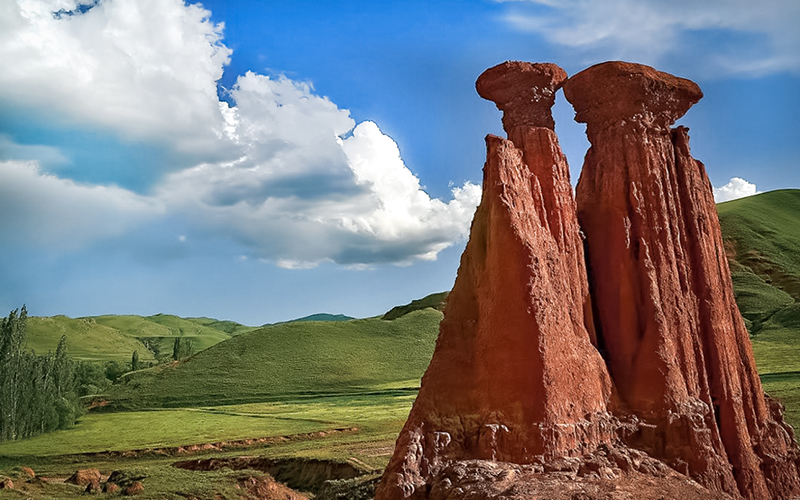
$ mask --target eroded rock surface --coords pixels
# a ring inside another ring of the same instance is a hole
[[[702,164],[690,155],[688,129],[669,127],[703,96],[695,83],[637,64],[611,62],[593,66],[571,77],[564,85],[565,94],[576,110],[576,121],[585,122],[590,145],[577,189],[578,218],[588,240],[588,259],[601,348],[621,400],[616,412],[631,413],[640,419],[638,430],[627,436],[628,443],[661,459],[711,489],[755,499],[788,498],[799,493],[796,445],[791,428],[784,424],[779,406],[764,398],[746,328],[736,306],[711,187]]]
[[[555,93],[566,74],[553,64],[507,63],[486,71],[476,84],[482,96],[497,100],[498,107],[507,113],[503,123],[513,141],[487,136],[487,161],[484,169],[483,198],[473,220],[470,238],[462,258],[454,288],[448,298],[433,359],[422,381],[421,389],[377,492],[376,499],[427,498],[429,488],[443,468],[454,461],[475,459],[529,464],[555,457],[580,456],[613,437],[617,425],[607,410],[612,388],[604,363],[592,341],[591,312],[582,245],[566,160],[560,149],[549,114]],[[518,95],[525,96],[523,111],[508,104]]]
[[[454,288],[448,298],[434,355],[419,393],[376,494],[376,500],[423,499],[433,500],[550,498],[555,499],[779,499],[800,498],[799,456],[792,429],[783,422],[781,405],[763,395],[747,333],[736,305],[710,184],[701,163],[690,156],[687,128],[670,126],[703,96],[697,84],[641,65],[618,62],[600,64],[569,78],[556,65],[508,62],[487,70],[477,81],[477,91],[504,112],[503,123],[510,140],[488,136],[482,201],[475,215]],[[554,132],[550,108],[561,85],[580,122],[586,122],[590,147],[574,201],[567,167]],[[583,230],[589,254],[584,262]]]

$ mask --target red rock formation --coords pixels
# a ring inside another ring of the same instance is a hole
[[[492,136],[487,137],[487,162],[484,168],[483,199],[477,210],[455,284],[447,302],[433,359],[422,381],[421,390],[398,441],[395,452],[376,493],[376,499],[427,498],[432,477],[453,460],[484,459],[526,464],[562,456],[582,455],[612,438],[616,427],[606,410],[612,391],[608,373],[586,327],[591,321],[585,265],[566,159],[560,150],[549,111],[556,91],[567,75],[553,64],[506,63],[486,71],[477,82],[478,92],[505,110],[504,125],[513,142]],[[512,102],[526,103],[521,109]]]
[[[628,442],[684,472],[708,488],[754,499],[787,498],[800,492],[797,464],[797,448],[790,428],[784,424],[779,407],[765,399],[756,370],[748,335],[735,302],[710,184],[701,163],[690,156],[686,127],[669,127],[703,96],[695,83],[636,64],[610,62],[593,66],[570,78],[564,87],[566,97],[576,109],[576,121],[587,123],[587,135],[591,143],[577,189],[578,216],[588,241],[588,258],[600,342],[621,401],[617,412],[632,412],[639,420],[639,430],[628,437]]]

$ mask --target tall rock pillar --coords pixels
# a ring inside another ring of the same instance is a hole
[[[686,127],[669,127],[703,96],[695,83],[641,65],[610,61],[587,69],[571,77],[563,87],[567,98],[575,108],[577,121],[586,123],[590,145],[576,193],[579,220],[587,238],[591,289],[595,307],[599,343],[619,395],[619,413],[631,413],[639,419],[638,431],[628,436],[628,443],[661,459],[711,489],[755,499],[787,498],[800,492],[796,459],[797,451],[790,428],[783,423],[779,405],[765,399],[757,373],[748,335],[736,305],[711,188],[702,163],[690,157]]]
[[[613,438],[616,427],[607,411],[612,389],[609,375],[593,342],[591,311],[582,245],[566,160],[558,144],[550,111],[556,91],[567,77],[564,71],[555,65],[511,62],[488,69],[477,81],[478,94],[495,102],[504,113],[504,126],[511,140],[488,135],[482,201],[474,217],[469,241],[463,255],[454,287],[448,298],[433,358],[423,378],[421,388],[377,492],[376,499],[426,498],[430,479],[448,460],[485,459],[525,464],[557,456],[580,455]]]

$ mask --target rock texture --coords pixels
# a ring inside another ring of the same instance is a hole
[[[746,329],[736,306],[711,187],[702,164],[690,156],[688,128],[670,126],[703,96],[697,84],[641,65],[618,62],[600,63],[570,78],[556,65],[508,62],[487,70],[477,81],[477,91],[504,112],[503,123],[510,140],[488,136],[482,201],[475,215],[454,288],[447,299],[436,348],[419,394],[376,493],[376,500],[422,499],[635,498],[699,498],[773,500],[800,497],[800,456],[791,428],[782,421],[782,406],[763,395]],[[561,85],[580,122],[585,122],[591,145],[573,201],[568,168],[554,132],[550,108]]]
[[[376,493],[376,499],[428,498],[428,489],[443,467],[454,461],[478,459],[528,464],[590,452],[613,436],[617,425],[607,409],[612,393],[610,377],[592,340],[594,335],[583,250],[566,160],[558,144],[550,111],[555,93],[567,75],[553,64],[506,63],[486,71],[477,81],[478,92],[506,112],[503,123],[511,140],[487,136],[487,161],[484,169],[483,198],[472,223],[470,239],[463,255],[454,287],[448,298],[434,355],[393,456]]]
[[[564,86],[565,95],[575,108],[577,121],[586,123],[590,146],[577,189],[578,218],[588,240],[587,250],[600,344],[619,395],[617,414],[632,413],[638,429],[626,436],[628,444],[649,452],[712,490],[755,499],[788,498],[799,493],[797,448],[791,428],[783,423],[779,405],[764,398],[747,332],[735,303],[711,187],[702,164],[690,156],[688,129],[669,127],[703,96],[695,83],[635,64],[612,62],[595,65],[571,77]]]
[[[101,475],[99,469],[82,469],[77,471],[64,482],[68,483],[83,486],[93,483],[99,483],[101,479]]]

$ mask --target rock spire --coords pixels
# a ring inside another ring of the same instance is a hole
[[[601,346],[621,401],[616,413],[630,413],[642,421],[637,431],[628,436],[628,443],[660,459],[713,490],[760,499],[785,498],[800,491],[796,461],[797,451],[791,429],[783,421],[777,404],[764,398],[747,332],[736,305],[711,187],[703,165],[690,155],[688,129],[669,127],[703,96],[697,84],[641,65],[612,61],[588,68],[568,79],[563,91],[576,110],[576,121],[586,123],[590,144],[576,192],[579,221],[588,241],[587,254]]]
[[[800,496],[800,454],[791,428],[783,422],[781,405],[763,394],[746,329],[736,305],[711,187],[702,164],[690,155],[687,127],[670,128],[703,94],[695,83],[637,64],[608,61],[569,77],[556,65],[508,62],[486,70],[475,83],[479,94],[497,104],[509,139],[488,135],[482,201],[476,212],[455,283],[447,301],[433,358],[376,494],[376,500],[425,500],[563,498],[608,498],[609,487],[624,497],[653,498],[775,500]],[[591,144],[573,200],[568,167],[557,141],[550,109],[562,85]]]
[[[512,141],[493,136],[488,137],[482,201],[473,220],[469,242],[463,254],[456,282],[447,302],[434,355],[376,496],[380,500],[427,497],[431,479],[445,465],[456,460],[483,459],[524,464],[558,456],[582,455],[613,436],[615,428],[606,409],[611,395],[610,377],[585,325],[592,325],[582,245],[566,160],[558,144],[549,110],[566,73],[553,64],[505,63],[486,71],[477,82],[478,91],[505,111],[504,124]],[[523,96],[524,107],[514,107],[515,96]]]

